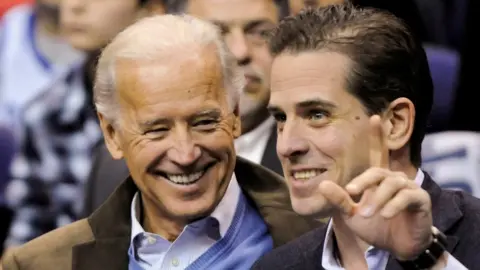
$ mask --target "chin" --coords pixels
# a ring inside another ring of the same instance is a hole
[[[179,196],[171,197],[169,201],[165,200],[164,203],[167,211],[169,211],[171,215],[190,221],[202,218],[207,216],[211,214],[215,209],[219,203],[223,196],[225,191],[221,189],[217,186],[208,186],[206,189],[197,193],[193,196],[188,196],[191,194],[183,194]]]
[[[82,36],[71,36],[73,37],[68,37],[68,43],[74,48],[81,51],[86,52],[90,52],[97,51],[102,46],[96,46],[98,45],[87,38]]]
[[[292,206],[293,210],[299,215],[312,217],[319,218],[325,218],[331,216],[332,208],[327,201],[323,197],[319,198],[320,197],[315,197],[299,198],[292,196],[291,198]]]
[[[169,213],[170,211],[170,216],[175,217],[175,219],[180,219],[188,221],[188,223],[195,220],[200,219],[207,216],[211,214],[215,208],[217,204],[215,200],[210,198],[206,199],[206,198],[188,201],[172,201],[168,203],[164,206]]]

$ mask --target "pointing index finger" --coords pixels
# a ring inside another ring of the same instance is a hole
[[[385,168],[389,168],[389,150],[386,143],[385,133],[384,132],[381,123],[381,119],[379,115],[374,115],[370,117],[369,125],[370,123],[370,135],[369,139],[370,147],[370,166],[373,167]]]

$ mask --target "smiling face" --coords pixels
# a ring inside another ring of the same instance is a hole
[[[208,215],[216,206],[224,194],[232,175],[235,164],[235,154],[233,141],[239,134],[239,117],[231,112],[227,103],[220,63],[215,48],[208,46],[195,53],[173,52],[159,60],[134,62],[125,60],[116,61],[116,82],[120,105],[119,125],[114,128],[100,115],[102,126],[110,152],[116,158],[125,158],[132,177],[142,194],[145,207],[155,210],[155,214],[170,219],[186,222]]]
[[[351,65],[350,59],[339,53],[319,51],[294,54],[283,53],[275,58],[272,68],[272,90],[269,108],[278,125],[277,153],[281,161],[290,191],[293,208],[298,214],[309,215],[329,216],[331,212],[331,207],[325,199],[318,191],[318,185],[324,180],[334,181],[343,187],[354,177],[365,170],[369,165],[368,137],[369,133],[369,118],[364,107],[359,100],[346,90],[346,77]]]

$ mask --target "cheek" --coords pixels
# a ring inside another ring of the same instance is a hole
[[[313,133],[310,136],[310,140],[314,142],[317,148],[325,155],[333,159],[337,159],[341,158],[344,153],[349,147],[351,143],[348,136],[346,132],[340,129],[333,126],[329,126],[319,129],[315,129]]]
[[[99,9],[99,11],[104,10],[108,10],[108,12],[100,12],[94,17],[98,31],[98,38],[106,39],[109,40],[115,36],[121,31],[131,24],[134,20],[135,8],[125,8],[119,9],[114,6],[112,7],[103,7],[103,9]],[[111,23],[106,24],[107,21]]]
[[[364,131],[368,130],[368,123],[363,124],[367,127],[351,123],[345,123],[345,124],[336,128],[332,128],[326,131],[322,138],[324,153],[334,160],[339,170],[345,174],[345,177],[353,175],[356,175],[359,168],[363,168],[365,163],[368,162],[369,152],[368,145],[369,133]]]
[[[200,134],[196,136],[196,140],[200,146],[210,152],[218,158],[225,158],[225,156],[233,155],[235,154],[234,150],[233,137],[231,129],[227,128],[221,128],[216,131],[209,134]]]
[[[128,152],[125,156],[127,163],[129,163],[131,169],[140,175],[146,173],[148,166],[152,164],[161,154],[165,152],[165,147],[159,142],[147,140],[137,142],[133,142],[127,146]]]
[[[253,60],[255,67],[253,68],[259,69],[258,72],[261,72],[261,77],[262,75],[263,80],[268,81],[270,80],[270,72],[273,59],[268,49],[269,48],[265,46],[261,46],[259,47],[254,49],[252,55],[253,53]]]

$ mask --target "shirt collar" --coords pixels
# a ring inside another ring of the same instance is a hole
[[[235,147],[238,149],[246,149],[251,148],[248,146],[251,146],[255,144],[266,134],[270,134],[270,130],[273,126],[275,123],[273,118],[269,116],[266,120],[254,129],[247,133],[243,134],[235,140]]]
[[[231,180],[223,197],[220,202],[210,216],[218,221],[219,225],[219,232],[221,237],[224,237],[226,233],[232,222],[233,218],[235,214],[236,208],[240,195],[241,190],[238,184],[235,174],[233,172]],[[145,233],[145,230],[139,222],[140,216],[140,197],[138,191],[134,196],[131,205],[131,219],[132,227],[131,240],[131,244],[133,244],[133,240],[137,235]]]
[[[335,270],[339,270],[343,269],[334,254],[333,224],[331,218],[327,227],[327,229],[323,248],[322,257],[322,266],[324,269]],[[414,180],[417,185],[420,186],[422,185],[425,176],[422,170],[418,169],[416,176]],[[370,246],[367,251],[371,250],[375,247]]]
[[[423,183],[425,176],[423,171],[419,169],[418,170],[416,176],[414,180],[417,185],[421,187]]]

